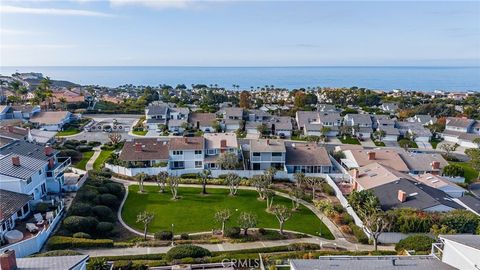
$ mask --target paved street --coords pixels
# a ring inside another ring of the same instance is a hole
[[[85,114],[84,117],[92,118],[96,122],[111,122],[116,119],[131,126],[141,117],[141,115],[119,114]],[[80,133],[73,136],[69,136],[68,139],[82,140],[93,141],[97,141],[103,143],[110,142],[108,135],[111,133],[98,131],[96,132],[90,132],[84,131]],[[122,139],[132,139],[136,137],[131,135],[126,132],[121,132]]]

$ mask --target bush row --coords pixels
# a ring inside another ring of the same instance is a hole
[[[53,236],[48,240],[47,245],[47,249],[70,249],[81,248],[79,249],[86,248],[113,248],[113,240],[109,239],[95,239],[77,238],[61,236]]]

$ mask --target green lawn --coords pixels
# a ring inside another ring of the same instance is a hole
[[[147,132],[146,130],[140,131],[137,130],[136,132],[135,130],[131,132],[136,135],[144,136],[148,133]]]
[[[110,157],[110,156],[113,151],[114,150],[102,150],[100,154],[93,164],[93,168],[96,170],[100,170],[103,166],[107,158]]]
[[[207,189],[209,195],[205,196],[200,194],[201,188],[179,188],[179,195],[181,199],[172,202],[170,192],[162,194],[156,186],[145,186],[147,193],[143,194],[138,193],[138,185],[131,185],[129,189],[129,194],[122,211],[123,220],[132,227],[141,231],[143,225],[136,223],[136,217],[139,212],[146,210],[154,213],[155,217],[148,230],[152,233],[163,230],[170,230],[171,224],[175,224],[175,233],[188,233],[206,231],[210,231],[215,228],[219,228],[219,224],[214,221],[214,215],[217,210],[228,208],[233,214],[227,226],[236,226],[236,220],[240,212],[246,211],[256,213],[258,220],[257,228],[278,228],[278,222],[275,215],[265,212],[266,202],[257,200],[257,192],[249,190],[239,190],[237,196],[233,197],[229,196],[227,189]],[[285,229],[316,235],[319,230],[324,238],[333,239],[333,236],[326,226],[309,210],[302,205],[300,210],[294,213],[290,220],[285,223]],[[280,203],[291,207],[291,200],[277,196],[274,199],[274,204]]]
[[[478,172],[475,171],[468,163],[464,162],[449,162],[449,164],[454,164],[463,168],[464,170],[465,183],[470,183],[476,180],[478,176]]]
[[[416,142],[406,139],[400,139],[398,142],[400,147],[405,148],[406,145],[409,148],[418,148],[418,144],[417,146]]]
[[[373,141],[376,146],[383,147],[385,146],[385,143],[380,141]]]
[[[73,167],[83,170],[87,169],[86,168],[86,165],[89,159],[93,156],[94,152],[95,151],[87,151],[82,153],[83,156],[81,160],[73,165]]]
[[[430,140],[430,144],[431,144],[433,149],[436,149],[438,144],[439,143],[443,140],[438,139],[434,138],[436,139],[432,139]]]
[[[81,132],[81,130],[77,128],[70,128],[66,129],[67,130],[57,132],[56,136],[69,136],[77,134]]]
[[[354,138],[350,136],[346,136],[344,140],[344,136],[340,136],[339,139],[343,144],[348,144],[359,145],[361,144],[357,138]]]

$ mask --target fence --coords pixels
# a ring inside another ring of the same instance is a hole
[[[140,173],[145,173],[149,175],[155,175],[161,172],[168,171],[167,167],[157,167],[137,168],[127,168],[122,166],[114,165],[106,163],[104,168],[109,168],[112,172],[128,176],[134,176]]]

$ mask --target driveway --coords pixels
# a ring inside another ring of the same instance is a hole
[[[399,145],[397,141],[382,141],[385,143],[385,147],[399,147]]]
[[[119,114],[85,114],[84,117],[92,118],[96,123],[103,122],[113,122],[113,119],[131,126],[141,117],[141,115]],[[103,143],[109,142],[110,141],[108,137],[110,133],[106,132],[95,131],[93,132],[84,131],[80,133],[67,138],[69,139],[82,140],[93,141],[97,141]],[[135,138],[126,132],[120,132],[122,139],[130,139]]]
[[[434,150],[433,149],[432,145],[428,142],[416,142],[418,147],[418,149],[430,150]]]
[[[364,140],[360,141],[361,145],[365,147],[371,148],[375,148],[377,147],[373,141],[369,138],[365,138]]]

